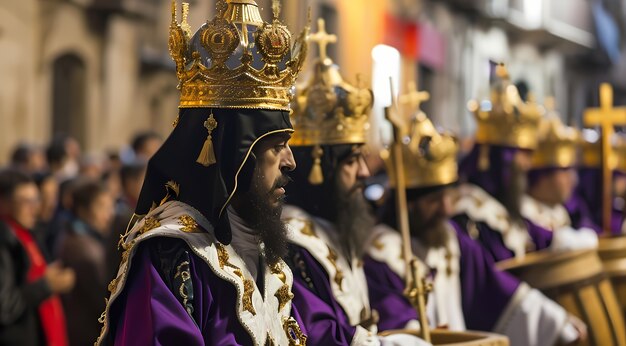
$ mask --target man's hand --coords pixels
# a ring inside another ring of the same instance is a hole
[[[68,293],[74,287],[75,281],[75,272],[71,269],[67,268],[63,268],[59,262],[53,262],[47,266],[44,276],[45,279],[52,292],[56,294]]]

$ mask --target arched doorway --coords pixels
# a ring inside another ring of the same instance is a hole
[[[86,129],[85,125],[86,119],[86,67],[84,62],[77,54],[69,53],[61,56],[54,60],[53,65],[53,77],[52,92],[53,96],[52,109],[53,118],[52,123],[52,135],[64,134],[69,135],[77,139],[81,145],[85,146]]]

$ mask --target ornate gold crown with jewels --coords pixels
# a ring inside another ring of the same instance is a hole
[[[190,27],[187,22],[188,4],[183,3],[182,22],[178,23],[176,19],[176,0],[172,0],[172,17],[169,36],[169,52],[175,63],[181,94],[179,107],[184,108],[200,107],[205,108],[245,108],[279,110],[289,110],[296,78],[304,62],[306,56],[308,27],[303,30],[292,47],[292,37],[286,26],[279,21],[280,7],[278,0],[273,0],[273,19],[271,23],[264,22],[261,17],[258,6],[254,0],[218,0],[216,16],[206,23],[192,36]]]
[[[532,167],[536,169],[541,168],[559,167],[562,168],[572,167],[576,165],[577,159],[578,145],[581,137],[575,128],[564,125],[559,116],[554,110],[554,98],[546,98],[545,105],[549,112],[547,116],[541,120],[538,133],[538,148],[533,152],[532,161]]]
[[[292,117],[295,132],[289,143],[294,146],[306,146],[365,143],[369,126],[369,117],[373,102],[373,93],[369,88],[362,86],[358,75],[356,85],[352,85],[344,81],[339,72],[338,68],[326,54],[326,46],[337,41],[336,36],[326,33],[323,19],[318,19],[318,32],[310,35],[309,40],[318,43],[320,57],[313,64],[313,75],[304,88],[297,88],[296,96],[293,106],[294,111]]]
[[[475,116],[477,123],[476,142],[480,144],[494,145],[526,149],[535,149],[537,145],[537,131],[541,117],[545,110],[532,100],[525,102],[520,98],[517,88],[510,81],[508,73],[503,63],[496,66],[496,77],[491,87],[490,100],[479,101],[471,100],[468,104],[468,108]]]
[[[447,133],[438,131],[423,111],[418,108],[416,112],[411,118],[408,128],[408,137],[403,140],[404,144],[402,150],[404,173],[407,188],[424,188],[450,184],[458,180],[458,168],[457,163],[458,143],[455,137]],[[429,97],[427,92],[418,92],[413,83],[409,88],[409,93],[400,97],[400,101],[406,100],[406,103],[410,103],[410,107],[414,108]],[[391,186],[396,187],[393,158],[389,150],[385,149],[381,153],[389,176]]]

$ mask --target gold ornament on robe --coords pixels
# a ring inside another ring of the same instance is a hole
[[[468,108],[474,115],[477,121],[476,144],[504,146],[525,149],[535,149],[537,145],[537,131],[541,117],[545,110],[531,99],[527,102],[522,101],[517,88],[511,83],[507,70],[503,64],[499,64],[496,68],[496,78],[491,87],[490,99],[481,101],[471,100],[468,104]]]
[[[400,97],[400,101],[406,101],[414,113],[410,118],[407,137],[404,138],[402,149],[404,175],[407,188],[422,188],[449,184],[458,180],[456,155],[458,151],[458,144],[456,138],[447,133],[438,131],[423,111],[419,109],[420,103],[428,99],[429,95],[424,91],[417,91],[414,83],[409,85],[409,93]],[[396,186],[394,169],[395,165],[390,150],[384,149],[381,154],[390,178],[391,186]]]
[[[215,17],[202,26],[193,37],[186,19],[188,12],[188,4],[183,5],[183,21],[178,23],[176,17],[176,0],[172,0],[172,13],[168,45],[170,54],[176,65],[176,72],[181,92],[179,108],[201,107],[208,108],[243,108],[277,110],[290,110],[290,103],[293,96],[293,87],[306,57],[308,28],[305,28],[292,45],[292,33],[279,21],[280,7],[274,2],[272,22],[263,22],[257,3],[253,0],[219,0]]]
[[[554,110],[554,102],[553,98],[547,98],[545,103],[548,113],[546,117],[541,120],[538,133],[538,144],[537,148],[532,155],[532,167],[536,169],[545,168],[563,168],[574,167],[577,162],[577,151],[580,135],[576,129],[563,124],[558,114]]]

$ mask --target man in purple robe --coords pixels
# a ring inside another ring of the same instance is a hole
[[[295,132],[291,142],[299,168],[293,173],[294,183],[290,185],[289,204],[284,208],[282,216],[289,228],[290,252],[287,261],[294,273],[294,305],[298,311],[307,330],[310,343],[316,345],[375,345],[384,344],[415,345],[421,343],[418,338],[409,335],[377,336],[377,314],[370,306],[367,284],[363,270],[363,259],[374,220],[363,194],[363,180],[370,175],[362,154],[369,126],[369,113],[373,100],[371,91],[358,85],[354,86],[343,81],[336,66],[325,54],[325,50],[320,48],[320,58],[314,63],[312,79],[305,88],[298,90],[297,101],[293,116]],[[320,32],[312,35],[313,39],[324,36],[323,21],[319,21]]]
[[[287,254],[286,228],[280,219],[288,172],[296,168],[293,155],[287,143],[293,132],[289,117],[291,90],[306,52],[292,51],[289,40],[279,42],[283,47],[241,44],[254,39],[252,32],[260,39],[272,39],[277,31],[290,36],[280,23],[276,12],[272,24],[255,21],[261,16],[254,1],[218,1],[217,16],[202,26],[193,38],[185,20],[187,8],[183,5],[183,23],[177,23],[174,5],[169,40],[171,54],[175,62],[181,89],[180,112],[173,131],[149,162],[145,180],[129,231],[123,235],[120,244],[124,250],[119,271],[109,286],[111,294],[101,320],[104,325],[97,344],[139,345],[305,345],[305,331],[292,304],[293,274],[281,258]],[[284,68],[278,68],[273,62],[278,56],[288,62]],[[250,14],[254,20],[239,21],[235,14]],[[251,68],[250,61],[260,62],[262,57],[267,63]],[[282,75],[280,83],[268,71]],[[262,91],[269,87],[275,92],[270,96]],[[302,47],[304,32],[295,46]]]
[[[477,121],[476,143],[471,151],[460,164],[460,180],[459,195],[454,204],[454,220],[474,239],[478,239],[496,261],[522,255],[527,251],[546,249],[553,243],[553,233],[523,217],[521,213],[521,202],[526,186],[526,174],[530,167],[531,153],[537,146],[537,128],[543,109],[535,103],[522,101],[514,85],[510,81],[504,65],[498,65],[492,86],[492,100],[479,102],[474,101],[470,102],[470,110],[475,114]],[[558,248],[562,242],[558,242],[551,248]],[[571,237],[576,238],[576,234],[568,234],[567,238]]]
[[[582,159],[578,171],[579,181],[572,196],[565,205],[569,212],[574,215],[579,215],[583,214],[588,217],[595,226],[596,232],[602,233],[602,212],[604,203],[602,193],[603,180],[602,175],[602,160],[601,147],[599,139],[599,135],[595,130],[583,129],[582,155]],[[624,191],[616,188],[622,184],[618,182],[626,180],[626,161],[623,154],[617,154],[617,166],[613,173],[613,179],[614,183],[611,216],[611,234],[616,235],[623,234],[624,214],[623,210],[624,206]],[[613,141],[613,150],[619,150],[620,144],[620,136],[616,134],[616,140]]]
[[[552,345],[556,342],[569,343],[578,339],[578,320],[570,317],[562,307],[507,273],[497,270],[491,257],[480,244],[469,237],[465,231],[449,219],[452,212],[452,194],[457,180],[456,143],[453,137],[437,132],[428,118],[419,115],[414,117],[410,127],[413,131],[403,153],[407,191],[407,201],[412,249],[425,273],[431,273],[433,289],[428,301],[429,324],[457,331],[468,329],[487,331],[503,334],[509,337],[512,345]],[[382,223],[376,226],[373,239],[365,265],[372,307],[378,311],[380,318],[379,327],[386,329],[403,328],[417,316],[404,294],[405,289],[406,265],[401,259],[402,239],[397,230],[395,188],[382,208]],[[390,172],[392,188],[396,186],[393,159],[385,152],[387,172]]]
[[[538,147],[533,152],[531,162],[532,167],[528,174],[528,187],[526,193],[522,198],[521,213],[523,217],[544,228],[556,233],[555,236],[561,237],[563,233],[576,232],[586,233],[588,240],[585,245],[597,244],[597,237],[598,227],[592,220],[590,215],[583,205],[578,206],[575,212],[570,213],[565,204],[572,197],[577,181],[577,176],[575,168],[577,164],[579,135],[576,129],[563,125],[557,112],[553,111],[541,120],[538,136]],[[546,101],[546,105],[554,103],[551,98]]]

